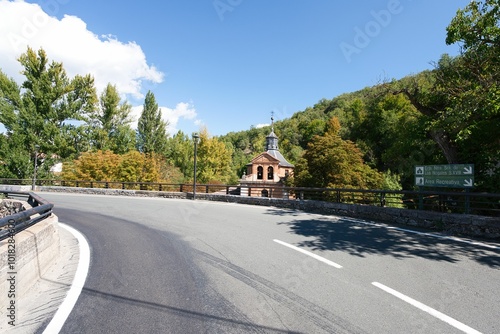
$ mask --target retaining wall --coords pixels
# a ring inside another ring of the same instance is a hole
[[[8,238],[0,242],[0,317],[8,320],[6,312],[12,301],[14,301],[16,307],[20,306],[18,302],[24,295],[36,282],[42,276],[59,254],[60,241],[57,228],[58,220],[58,216],[53,215],[16,234],[13,239]],[[9,255],[13,255],[12,250],[15,249],[15,259],[12,267],[12,256],[9,260]],[[15,287],[13,290],[9,278],[14,277]],[[13,244],[15,248],[8,247]],[[18,308],[15,313],[19,314]]]

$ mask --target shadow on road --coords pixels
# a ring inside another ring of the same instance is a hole
[[[288,210],[272,210],[267,213],[274,215],[290,216],[297,217],[295,220],[283,222],[278,224],[289,226],[291,232],[312,239],[299,243],[298,246],[306,247],[316,250],[339,250],[360,257],[373,254],[388,255],[398,258],[415,258],[419,257],[432,260],[454,263],[459,261],[465,257],[492,268],[500,269],[500,248],[494,249],[468,243],[431,236],[411,233],[395,229],[389,229],[385,227],[359,223],[335,217],[324,217],[300,219],[296,212],[288,212]]]

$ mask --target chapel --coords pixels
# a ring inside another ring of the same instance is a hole
[[[240,181],[242,196],[254,196],[280,198],[288,196],[279,186],[284,186],[285,177],[293,175],[294,165],[288,162],[279,150],[278,143],[278,138],[274,132],[274,119],[272,118],[271,133],[266,138],[266,147],[264,152],[253,158],[247,166],[246,172],[242,177]]]

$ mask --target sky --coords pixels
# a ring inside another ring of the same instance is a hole
[[[398,79],[433,67],[432,63],[445,53],[459,55],[459,45],[446,46],[446,28],[458,9],[465,7],[469,1],[462,0],[174,0],[115,1],[75,0],[0,1],[0,70],[20,84],[23,80],[18,57],[30,47],[36,50],[43,48],[51,60],[62,63],[69,76],[93,74],[98,93],[109,83],[116,85],[123,99],[132,104],[135,121],[139,118],[146,93],[152,91],[161,109],[163,118],[169,123],[168,132],[172,135],[180,130],[189,135],[205,126],[210,134],[216,136],[269,124],[272,113],[277,121],[291,117],[294,113],[311,107],[323,98],[331,99],[341,94],[356,91],[385,80]]]

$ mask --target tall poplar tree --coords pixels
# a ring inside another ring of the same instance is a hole
[[[154,95],[150,90],[146,95],[142,113],[138,121],[137,138],[137,150],[144,153],[152,153],[152,152],[164,155],[166,154],[167,142],[168,136],[166,130],[168,123],[162,120],[161,115],[161,111],[155,99]]]
[[[120,103],[120,97],[117,89],[115,85],[108,84],[104,91],[100,94],[100,107],[92,114],[89,122],[92,134],[93,148],[99,150],[109,150],[119,154],[127,153],[135,148],[135,133],[130,124],[132,120],[130,116],[131,110],[131,105],[126,102]]]

